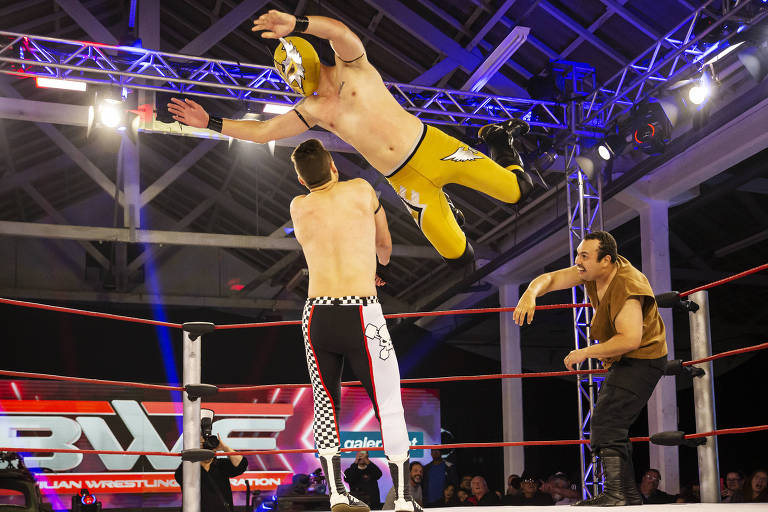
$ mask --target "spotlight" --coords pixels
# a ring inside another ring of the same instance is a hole
[[[108,98],[100,100],[96,107],[97,113],[96,117],[100,125],[109,128],[125,129],[127,127],[126,112],[121,101]]]
[[[709,88],[705,84],[698,83],[690,87],[688,91],[688,97],[691,102],[695,105],[699,105],[703,103],[709,96],[710,92]]]
[[[607,161],[621,154],[624,150],[627,144],[626,139],[617,133],[615,133],[607,136],[597,147],[597,153],[602,159]]]
[[[663,152],[670,138],[672,126],[661,105],[656,102],[651,103],[645,103],[638,106],[633,114],[632,119],[633,130],[632,135],[637,148],[649,155],[654,155]]]

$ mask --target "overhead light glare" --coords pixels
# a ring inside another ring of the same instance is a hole
[[[610,160],[611,156],[611,153],[609,148],[604,144],[600,144],[598,147],[597,151],[599,156],[604,160]]]
[[[265,103],[263,113],[276,114],[283,114],[288,112],[293,109],[293,105],[281,104]]]
[[[52,88],[85,92],[87,88],[87,83],[73,80],[68,80],[44,77],[36,77],[36,85],[40,88]]]

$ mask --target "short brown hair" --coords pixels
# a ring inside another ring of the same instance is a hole
[[[293,163],[298,174],[304,182],[310,188],[314,188],[322,185],[330,181],[331,177],[331,155],[324,147],[320,141],[316,139],[310,139],[303,142],[296,147],[291,156]]]
[[[617,245],[615,238],[609,233],[605,231],[595,231],[588,234],[584,237],[584,240],[599,240],[599,246],[597,256],[597,260],[600,261],[606,256],[610,256],[612,264],[618,260]]]

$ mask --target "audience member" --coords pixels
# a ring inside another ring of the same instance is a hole
[[[471,482],[473,477],[470,475],[464,475],[461,479],[459,483],[459,487],[467,491],[468,495],[472,495]]]
[[[467,490],[463,488],[459,487],[456,491],[456,495],[458,500],[458,506],[468,506],[472,504],[467,501],[471,494]]]
[[[484,477],[478,475],[471,479],[471,495],[466,502],[476,506],[492,506],[499,505],[499,500],[497,495],[489,490],[487,483]]]
[[[520,490],[521,483],[522,481],[519,475],[515,474],[511,474],[508,478],[507,483],[507,487],[506,491],[505,496],[512,496],[519,495],[521,491]]]
[[[725,503],[738,503],[743,501],[743,489],[745,476],[742,471],[738,470],[739,471],[730,471],[726,473],[724,480],[724,486],[721,492],[721,501]]]
[[[377,465],[371,462],[367,451],[359,451],[356,455],[355,461],[344,472],[344,477],[350,486],[350,493],[358,499],[364,502],[372,509],[379,509],[381,505],[380,500],[380,492],[378,484],[378,480],[382,477],[382,471]]]
[[[698,481],[694,481],[687,484],[682,487],[680,494],[678,494],[675,500],[676,503],[698,503],[701,501],[700,496],[700,486]]]
[[[577,502],[580,498],[578,492],[572,488],[570,480],[566,474],[562,472],[558,472],[550,477],[539,489],[542,493],[549,494],[555,505],[569,505]]]
[[[659,489],[661,478],[660,472],[655,469],[651,468],[646,470],[641,479],[639,486],[639,490],[644,504],[660,504],[675,503],[675,497]]]
[[[521,492],[517,495],[507,495],[503,498],[502,505],[529,506],[549,506],[554,504],[551,496],[538,490],[540,485],[535,477],[524,473],[522,477],[520,488]]]
[[[422,487],[421,486],[423,478],[423,468],[422,464],[416,461],[410,463],[409,481],[408,484],[410,487],[410,495],[420,506],[424,506]],[[383,508],[385,510],[394,510],[395,492],[394,486],[387,494]]]
[[[432,461],[424,466],[422,487],[425,502],[430,503],[441,500],[444,494],[444,490],[449,484],[455,486],[458,484],[458,478],[455,466],[443,458],[441,450],[437,449],[431,450]]]
[[[441,498],[427,504],[427,507],[434,508],[451,507],[459,505],[459,501],[456,494],[456,485],[449,483],[443,490]]]
[[[768,472],[764,469],[754,470],[745,483],[742,492],[743,498],[743,502],[750,503],[768,503]]]

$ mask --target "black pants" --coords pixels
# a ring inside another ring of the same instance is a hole
[[[615,448],[627,459],[631,458],[631,445],[629,439],[629,429],[635,421],[650,398],[656,385],[663,374],[667,356],[655,359],[622,358],[610,367],[608,375],[602,385],[591,421],[590,447],[594,451],[604,448]]]

